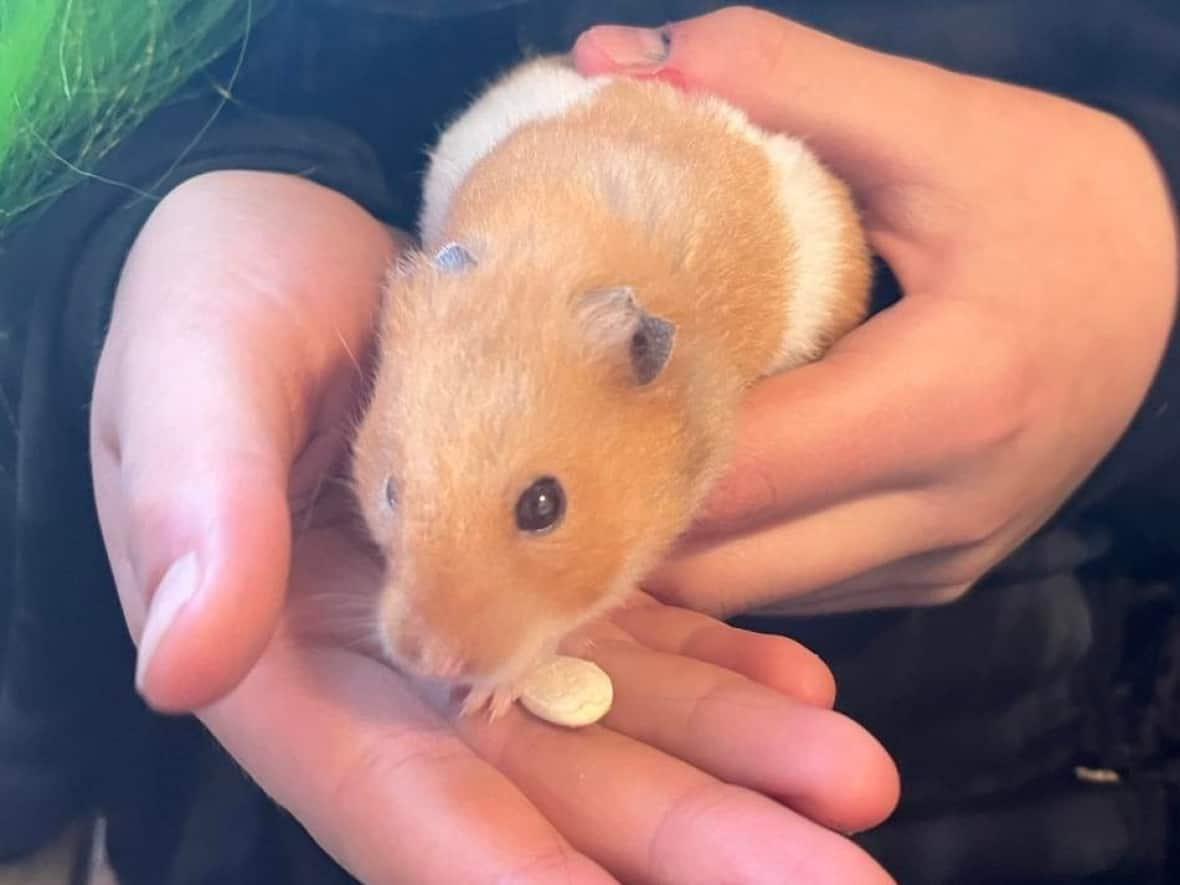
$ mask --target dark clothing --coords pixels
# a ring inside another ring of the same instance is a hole
[[[904,797],[895,818],[860,839],[903,882],[1180,882],[1180,466],[1180,342],[1174,329],[1167,359],[1130,432],[1059,516],[959,603],[938,609],[745,622],[800,638],[830,662],[840,683],[840,706],[881,738],[902,767]],[[0,857],[28,850],[66,821],[97,808],[107,817],[112,860],[128,885],[346,881],[293,821],[264,798],[192,718],[166,719],[149,713],[133,692],[133,656],[107,566],[90,491],[86,422],[94,370],[121,261],[154,203],[95,181],[79,187],[0,243],[0,303],[8,336],[0,340],[0,380],[9,414],[0,430]],[[563,50],[583,27],[602,20],[657,24],[714,7],[704,2],[570,2],[397,3],[392,0],[288,0],[257,29],[234,93],[196,149],[167,171],[220,101],[196,88],[154,116],[103,165],[109,178],[163,191],[188,177],[215,168],[271,169],[304,174],[341,191],[393,224],[412,227],[424,146],[482,82],[528,50]],[[1039,3],[1026,0],[830,1],[766,4],[850,40],[1075,97],[1125,117],[1144,133],[1180,194],[1180,5],[1172,1]],[[1117,771],[1115,784],[1077,775],[1076,766]],[[877,303],[896,297],[890,276],[882,274]]]

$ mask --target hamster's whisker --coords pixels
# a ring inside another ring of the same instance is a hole
[[[334,326],[333,329],[347,356],[354,367],[358,375],[364,379],[365,373],[356,356],[338,327]]]
[[[325,477],[321,476],[317,481],[312,491],[311,497],[304,511],[301,525],[296,532],[297,537],[302,535],[309,531],[312,525],[312,521],[316,505],[318,503],[323,486],[325,482]]]

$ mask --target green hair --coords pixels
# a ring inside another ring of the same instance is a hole
[[[0,233],[32,209],[44,205],[81,180],[95,175],[95,166],[136,124],[167,100],[196,73],[237,45],[244,49],[244,40],[254,22],[270,5],[269,0],[0,0]]]

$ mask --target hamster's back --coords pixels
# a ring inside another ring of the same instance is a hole
[[[731,451],[735,414],[745,386],[760,374],[816,356],[841,327],[855,320],[864,301],[863,246],[847,194],[796,141],[760,134],[717,100],[682,95],[667,85],[585,78],[550,60],[525,65],[492,88],[447,130],[434,153],[425,189],[421,250],[404,257],[390,276],[379,332],[379,355],[370,401],[354,445],[354,476],[368,527],[390,563],[381,600],[382,635],[392,655],[447,679],[457,673],[482,691],[501,692],[573,629],[625,598],[683,533]]]
[[[468,240],[533,253],[548,250],[599,270],[604,285],[627,284],[646,294],[643,307],[676,323],[683,346],[721,347],[745,380],[818,357],[829,342],[855,324],[863,314],[869,269],[864,245],[848,190],[819,164],[800,142],[758,131],[736,110],[714,98],[686,94],[664,83],[610,78],[585,79],[554,58],[525,63],[489,91],[441,140],[428,179],[422,238],[429,249],[449,240]],[[451,193],[438,196],[442,169],[454,180]],[[649,275],[662,283],[643,286]]]

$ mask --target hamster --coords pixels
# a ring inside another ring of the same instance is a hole
[[[760,378],[816,359],[866,315],[871,270],[864,236],[850,192],[798,140],[757,130],[740,111],[713,97],[689,94],[662,82],[577,74],[563,57],[526,60],[497,81],[445,130],[431,153],[424,182],[419,249],[401,258],[390,272],[379,324],[377,366],[352,449],[353,480],[365,524],[386,560],[377,614],[381,643],[394,664],[412,673],[470,688],[464,710],[500,715],[516,697],[523,676],[555,654],[564,636],[624,600],[684,532],[730,455],[736,412],[744,391]]]

